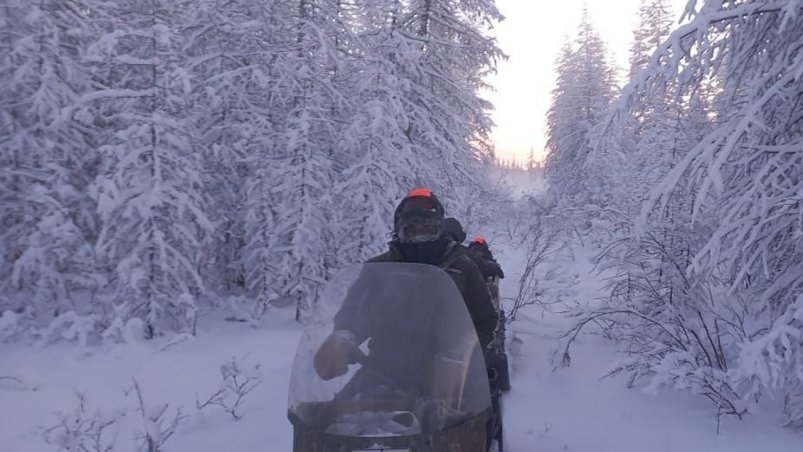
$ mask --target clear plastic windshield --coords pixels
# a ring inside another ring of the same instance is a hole
[[[490,407],[490,394],[484,360],[471,319],[459,292],[448,274],[440,268],[427,265],[399,263],[370,263],[347,267],[332,279],[318,303],[314,316],[302,336],[293,366],[289,396],[289,415],[293,421],[311,429],[334,434],[354,436],[384,436],[428,433],[455,425]],[[339,359],[346,374],[324,379],[313,364],[314,359],[335,361]],[[352,348],[345,365],[343,355],[322,356],[333,349],[323,344],[335,337],[359,346],[359,353]]]

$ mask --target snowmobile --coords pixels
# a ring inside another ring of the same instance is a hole
[[[492,302],[497,311],[500,320],[495,333],[495,337],[490,347],[493,353],[486,352],[486,360],[492,381],[492,390],[498,390],[505,393],[511,389],[510,383],[508,358],[505,347],[506,341],[506,314],[501,304],[501,300],[499,294],[499,276],[494,276],[486,279],[487,286],[491,295]]]
[[[361,452],[374,451],[397,452],[487,452],[495,436],[501,439],[501,417],[494,411],[485,359],[469,314],[457,288],[444,270],[428,265],[401,263],[369,263],[347,267],[334,277],[325,289],[299,343],[292,370],[288,406],[288,417],[294,429],[293,452]],[[355,337],[359,348],[350,357],[346,374],[326,380],[319,375],[313,362],[321,346],[333,332],[345,330]]]

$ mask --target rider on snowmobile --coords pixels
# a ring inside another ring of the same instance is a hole
[[[387,252],[370,259],[368,263],[387,262],[402,262],[434,265],[445,269],[459,290],[473,322],[480,344],[485,348],[493,340],[498,321],[498,314],[493,304],[482,273],[459,244],[444,232],[444,208],[435,195],[428,189],[414,189],[398,205],[394,214],[394,234]],[[360,353],[357,346],[367,339],[365,322],[371,321],[367,315],[355,315],[345,307],[336,315],[334,332],[323,342],[314,357],[314,369],[324,379],[331,379],[345,374],[348,370],[348,364],[355,362]]]
[[[484,237],[476,236],[467,247],[472,256],[472,257],[483,272],[483,276],[487,278],[497,276],[500,278],[504,278],[504,274],[500,266],[493,256]]]
[[[483,237],[478,237],[473,240],[468,247],[462,246],[461,247],[477,266],[486,279],[495,277],[504,278],[504,274],[501,269],[501,267],[493,258]],[[455,218],[448,217],[444,219],[443,226],[445,234],[460,244],[466,239],[466,233],[463,229],[462,224]],[[476,242],[477,240],[482,240],[482,243]]]

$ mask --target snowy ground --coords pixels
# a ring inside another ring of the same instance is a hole
[[[261,329],[223,322],[210,322],[196,338],[171,345],[168,339],[139,344],[80,347],[65,345],[42,347],[0,346],[0,378],[0,391],[0,452],[40,452],[77,449],[59,448],[58,443],[68,444],[62,427],[43,433],[60,422],[60,415],[70,415],[75,411],[78,391],[87,395],[83,429],[90,429],[89,419],[115,420],[100,442],[110,442],[116,432],[113,451],[134,452],[141,432],[156,430],[143,421],[132,385],[137,380],[150,415],[165,402],[169,405],[163,417],[170,418],[178,407],[186,417],[173,436],[167,439],[163,451],[226,452],[291,451],[291,429],[286,417],[286,398],[291,360],[301,330],[290,321],[291,312],[279,311]],[[679,393],[648,394],[625,387],[620,379],[600,380],[615,358],[615,348],[595,335],[583,336],[573,350],[573,366],[553,372],[548,358],[555,340],[568,321],[534,306],[523,312],[509,330],[522,341],[512,351],[514,364],[513,389],[505,398],[505,424],[509,451],[648,452],[710,451],[715,452],[801,451],[801,437],[780,427],[778,411],[758,412],[741,422],[725,418],[717,436],[714,410],[700,397]],[[258,365],[262,383],[251,392],[238,412],[239,421],[215,405],[198,411],[195,398],[206,399],[221,385],[220,366],[235,357],[244,367]],[[599,294],[599,284],[586,260],[557,257],[544,268],[558,266],[549,291],[582,301],[590,301]],[[500,251],[499,256],[509,275],[502,286],[505,295],[515,294],[517,255]]]
[[[22,384],[10,380],[0,381],[0,452],[33,452],[58,451],[59,447],[45,443],[43,430],[59,423],[58,412],[71,414],[77,404],[76,392],[85,392],[89,408],[87,418],[99,410],[103,419],[121,419],[114,427],[119,433],[113,451],[135,452],[136,437],[144,428],[135,394],[130,389],[135,378],[141,387],[146,405],[152,408],[164,402],[170,405],[166,414],[172,416],[177,407],[188,416],[174,436],[166,441],[164,451],[218,452],[289,451],[292,445],[291,430],[286,417],[286,395],[292,358],[300,333],[289,312],[279,311],[276,319],[264,328],[254,329],[238,324],[218,323],[213,332],[202,332],[195,339],[164,348],[169,342],[161,341],[135,345],[82,348],[63,346],[43,348],[11,348],[4,346],[1,351],[0,375],[14,375],[22,377]],[[259,365],[262,383],[246,396],[238,421],[218,406],[210,406],[200,411],[196,409],[196,394],[202,402],[219,389],[222,381],[220,366],[233,358],[245,365]],[[121,410],[129,411],[125,416],[118,416]]]

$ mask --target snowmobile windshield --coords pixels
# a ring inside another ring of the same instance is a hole
[[[292,421],[313,430],[339,435],[358,436],[382,436],[416,434],[437,431],[459,424],[490,407],[490,394],[485,363],[473,324],[458,289],[445,271],[435,266],[403,263],[370,263],[348,267],[333,278],[326,288],[300,342],[293,366],[289,396],[289,415]],[[335,335],[357,345],[360,351],[349,353],[348,371],[344,375],[326,380],[317,373],[313,362],[322,345],[336,331]]]

